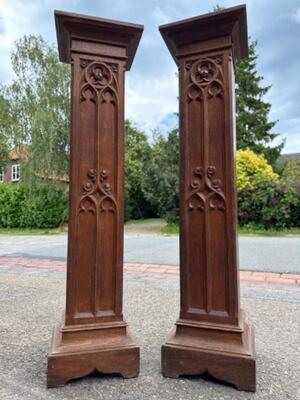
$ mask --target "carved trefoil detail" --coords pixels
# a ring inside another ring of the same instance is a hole
[[[104,212],[110,212],[115,213],[117,206],[115,198],[112,192],[111,185],[108,180],[108,171],[104,169],[97,171],[94,169],[90,169],[87,174],[89,181],[84,184],[83,189],[83,194],[81,197],[79,204],[79,213],[86,211],[96,215],[97,211]]]
[[[213,166],[209,166],[206,170],[202,167],[199,166],[194,169],[192,179],[190,183],[190,194],[188,198],[188,208],[190,211],[197,210],[202,211],[206,209],[212,211],[217,210],[221,211],[225,211],[225,196],[223,191],[221,187],[222,183],[220,179],[215,178],[216,168]]]

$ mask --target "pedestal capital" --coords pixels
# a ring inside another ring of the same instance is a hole
[[[244,5],[234,7],[225,9],[221,11],[213,12],[191,18],[160,26],[159,29],[173,58],[178,65],[179,59],[189,54],[204,52],[208,49],[232,46],[233,50],[234,59],[244,58],[248,56],[248,44],[247,29],[246,6]]]
[[[86,16],[78,14],[59,11],[54,12],[55,18],[60,62],[70,63],[71,59],[71,54],[73,47],[73,41],[84,42],[114,46],[123,50],[123,57],[126,58],[126,70],[130,70],[134,58],[143,30],[143,25],[127,23],[108,19]],[[99,50],[96,51],[99,55]],[[111,56],[112,51],[109,51]]]

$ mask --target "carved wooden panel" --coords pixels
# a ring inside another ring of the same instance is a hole
[[[77,83],[74,88],[73,97],[78,99],[73,106],[73,136],[72,141],[74,149],[77,153],[77,162],[71,167],[79,185],[71,185],[71,190],[76,206],[72,203],[71,207],[75,208],[72,213],[74,219],[73,228],[70,234],[70,242],[77,243],[77,250],[69,256],[71,268],[69,281],[75,282],[69,304],[67,317],[71,322],[74,317],[78,322],[80,318],[88,319],[92,322],[121,318],[120,312],[121,308],[120,291],[117,287],[120,277],[122,265],[122,254],[119,249],[122,245],[122,221],[123,217],[122,188],[122,179],[123,151],[119,150],[123,142],[123,131],[119,129],[121,115],[120,110],[119,94],[123,95],[123,86],[120,90],[119,80],[124,71],[123,63],[84,56],[80,54],[73,54],[73,62],[72,69],[74,76],[73,81]],[[121,211],[119,208],[120,198],[122,207]]]
[[[232,240],[226,225],[231,222],[227,211],[232,208],[231,184],[226,173],[226,150],[230,143],[230,139],[226,133],[230,127],[225,119],[227,103],[229,99],[227,80],[223,77],[228,75],[231,67],[229,54],[225,53],[218,54],[211,53],[192,59],[182,61],[180,68],[181,90],[184,90],[181,100],[182,129],[181,150],[183,154],[181,172],[183,178],[181,189],[182,237],[181,261],[186,274],[182,278],[185,289],[182,301],[182,318],[193,318],[209,321],[211,317],[216,317],[222,320],[226,319],[231,313],[229,297],[231,289],[228,279],[228,271],[232,261],[229,256],[228,249]]]

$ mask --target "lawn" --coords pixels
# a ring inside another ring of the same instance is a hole
[[[250,226],[248,227],[239,227],[239,235],[244,236],[275,236],[296,235],[300,235],[300,227],[298,228],[292,228],[270,229],[263,229],[258,227]],[[179,233],[179,229],[178,225],[175,225],[171,224],[173,225],[168,225],[164,226],[161,230],[161,233],[165,235],[178,235]]]
[[[32,229],[28,228],[0,228],[0,234],[13,235],[51,235],[65,233],[67,232],[67,225],[55,228]]]
[[[147,227],[155,233],[157,233],[153,231],[153,226],[157,226],[158,234],[160,230],[160,233],[164,235],[179,235],[179,229],[178,225],[172,225],[164,223],[163,219],[155,218],[150,219],[130,220],[125,223],[125,226],[132,227],[136,226],[136,230],[141,230],[141,233],[145,233],[147,231]],[[253,226],[247,227],[239,227],[239,235],[250,236],[250,235],[257,236],[277,236],[296,235],[300,235],[300,228],[293,228],[271,229],[268,230]],[[0,228],[0,234],[17,235],[52,235],[56,234],[67,233],[67,225],[61,227],[49,229],[30,229],[4,228]]]

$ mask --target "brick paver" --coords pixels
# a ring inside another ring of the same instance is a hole
[[[5,269],[18,269],[23,268],[28,269],[50,269],[56,271],[64,271],[66,267],[66,261],[55,260],[19,257],[0,256],[0,268]],[[256,282],[260,283],[263,282],[273,284],[279,284],[300,285],[300,275],[296,274],[277,273],[267,272],[254,272],[250,271],[240,271],[239,274],[242,281]],[[133,271],[148,274],[158,274],[170,277],[172,276],[177,277],[179,273],[179,267],[172,265],[145,264],[135,263],[125,263],[124,266],[125,271]]]

